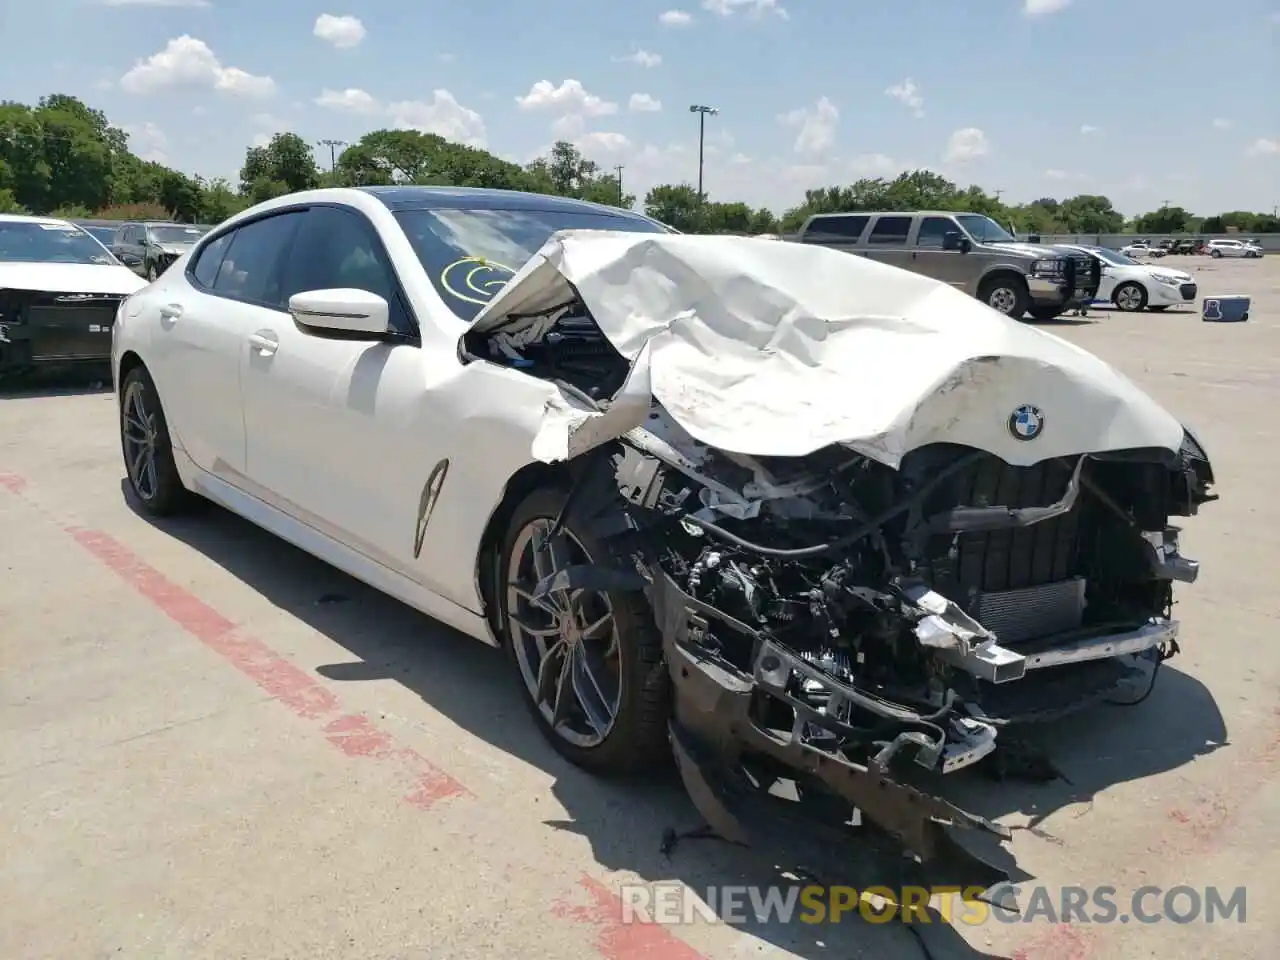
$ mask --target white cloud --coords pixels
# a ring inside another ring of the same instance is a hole
[[[688,13],[682,10],[676,9],[672,9],[664,12],[659,15],[658,20],[661,25],[669,27],[682,27],[687,26],[693,23],[693,17]]]
[[[856,155],[849,163],[850,174],[861,177],[872,177],[896,174],[905,169],[903,165],[898,163],[888,156],[880,153]]]
[[[1280,152],[1280,140],[1268,138],[1258,138],[1246,149],[1246,156],[1252,157],[1271,156],[1275,155]]]
[[[381,110],[381,106],[373,96],[360,88],[348,88],[341,91],[326,89],[313,101],[319,106],[329,109],[360,114],[375,114]]]
[[[367,32],[360,19],[349,15],[336,15],[325,13],[317,17],[313,30],[314,36],[331,44],[337,48],[351,48],[357,46],[365,37]]]
[[[782,19],[789,19],[789,15],[786,9],[778,4],[777,0],[703,0],[703,8],[721,17],[729,17],[740,11],[746,11],[750,16],[758,17],[768,13],[773,14]]]
[[[122,128],[129,137],[131,152],[146,161],[164,164],[169,162],[168,152],[169,146],[168,138],[158,126],[150,121],[135,125],[128,125]]]
[[[255,127],[272,132],[285,131],[289,126],[288,122],[270,113],[258,113],[250,116],[250,123]]]
[[[625,135],[615,132],[605,132],[601,131],[586,134],[577,140],[576,145],[583,155],[598,162],[601,158],[614,159],[632,149],[632,143]]]
[[[161,8],[207,8],[211,6],[210,0],[98,0],[102,5],[112,7],[124,7],[128,6]]]
[[[1230,119],[1218,117],[1213,119],[1212,124],[1214,128],[1222,130],[1227,130],[1232,128],[1233,124]]]
[[[1023,14],[1029,17],[1047,16],[1058,12],[1070,5],[1071,0],[1023,0]]]
[[[1100,132],[1100,128],[1089,124],[1082,124],[1080,128],[1080,133],[1086,136]]]
[[[474,147],[485,147],[487,138],[486,126],[482,117],[479,113],[460,104],[449,90],[435,88],[430,101],[400,101],[388,104],[385,109],[396,128],[403,129],[414,129],[426,133],[433,133],[455,142]]]
[[[615,63],[633,63],[643,67],[650,68],[658,66],[662,63],[662,56],[642,49],[639,49],[631,54],[625,56],[612,58]]]
[[[778,120],[785,125],[799,128],[794,148],[797,153],[813,155],[824,152],[834,144],[836,128],[838,124],[839,112],[837,108],[826,96],[820,98],[812,108],[799,108],[779,116]]]
[[[236,67],[224,66],[204,42],[188,35],[183,35],[169,41],[163,50],[143,60],[139,60],[120,78],[120,87],[126,92],[134,94],[148,94],[168,89],[210,89],[233,95],[249,97],[267,97],[275,93],[275,82],[268,76],[256,76]]]
[[[631,95],[629,102],[629,109],[633,112],[657,112],[662,110],[662,105],[660,101],[645,93],[636,93]]]
[[[259,148],[269,146],[273,135],[266,132],[261,132],[254,135],[251,141],[251,146]]]
[[[1049,169],[1044,171],[1043,175],[1045,179],[1055,181],[1062,181],[1070,178],[1070,174],[1066,171],[1059,169]]]
[[[414,129],[426,133],[433,133],[455,142],[474,147],[486,147],[487,131],[483,118],[479,113],[460,104],[449,90],[434,89],[431,101],[405,100],[383,104],[364,90],[357,88],[348,88],[340,91],[326,89],[314,101],[317,105],[334,110],[368,116],[384,116],[397,129]]]
[[[575,114],[590,117],[609,115],[617,113],[617,105],[587,92],[577,79],[566,79],[558,87],[546,80],[537,81],[525,96],[515,98],[523,110],[555,110],[562,115]]]
[[[897,100],[905,106],[918,118],[924,117],[923,99],[918,87],[911,77],[907,77],[902,82],[889,87],[884,91],[885,95]]]
[[[953,132],[948,141],[944,157],[947,162],[964,162],[974,160],[988,155],[990,151],[989,144],[985,134],[981,129],[974,127],[960,129]]]

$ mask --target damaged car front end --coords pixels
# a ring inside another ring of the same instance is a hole
[[[995,885],[1008,877],[955,842],[953,827],[1008,837],[1006,828],[961,809],[918,783],[972,766],[1000,749],[1003,726],[1059,717],[1113,695],[1178,651],[1172,584],[1195,581],[1198,567],[1179,552],[1177,519],[1215,498],[1209,458],[1192,435],[1104,363],[1055,338],[1023,327],[928,280],[871,263],[860,277],[815,291],[812,275],[850,266],[825,260],[826,251],[733,238],[568,238],[556,239],[482,314],[463,341],[464,352],[557,383],[560,400],[550,405],[533,455],[579,465],[563,514],[610,543],[611,565],[561,568],[541,579],[533,597],[593,588],[642,591],[659,634],[673,692],[671,742],[686,788],[711,828],[725,838],[750,843],[783,803],[837,832],[859,822],[886,833],[923,862],[956,864],[964,884]]]

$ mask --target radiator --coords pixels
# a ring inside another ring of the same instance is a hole
[[[969,613],[995,635],[1001,643],[1017,643],[1079,628],[1083,620],[1086,582],[1084,578],[1073,578],[1035,586],[979,594]]]

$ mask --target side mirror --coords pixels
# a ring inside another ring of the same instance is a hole
[[[304,332],[318,336],[342,339],[381,340],[389,331],[389,304],[383,297],[360,289],[341,288],[299,292],[289,298],[289,311],[295,321]]]
[[[946,251],[958,251],[962,253],[968,253],[971,249],[971,243],[968,238],[958,231],[946,231],[943,237],[943,249]]]

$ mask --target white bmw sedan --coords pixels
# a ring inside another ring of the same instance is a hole
[[[738,837],[729,801],[769,801],[779,777],[819,819],[852,806],[923,859],[959,849],[942,836],[944,822],[1008,836],[1008,830],[893,778],[901,767],[946,775],[990,756],[1003,723],[1066,713],[1121,692],[1151,664],[1177,652],[1172,589],[1197,577],[1169,522],[1216,498],[1208,455],[1177,419],[1103,361],[930,278],[816,245],[678,234],[641,215],[579,201],[504,191],[425,187],[375,187],[299,192],[256,206],[219,226],[117,312],[112,355],[127,480],[142,510],[164,516],[197,492],[445,623],[507,649],[534,722],[564,756],[591,770],[634,771],[673,755],[696,806],[719,833]]]

